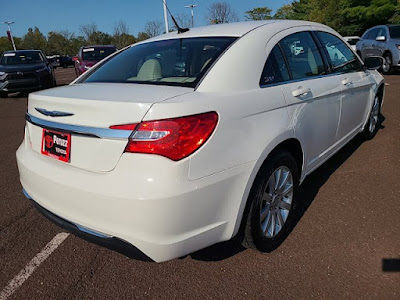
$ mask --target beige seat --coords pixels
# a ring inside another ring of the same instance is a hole
[[[140,69],[136,78],[134,79],[146,81],[158,80],[162,78],[162,73],[161,66],[158,60],[154,59],[149,59],[142,65]]]

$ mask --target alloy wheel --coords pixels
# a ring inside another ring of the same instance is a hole
[[[375,131],[379,116],[379,100],[377,96],[376,96],[374,100],[374,102],[373,106],[371,110],[369,124],[369,132],[372,133]]]
[[[286,166],[281,166],[274,171],[268,180],[263,190],[260,213],[260,224],[263,235],[268,238],[273,238],[281,231],[287,219],[292,206],[293,192],[293,177],[291,172]]]

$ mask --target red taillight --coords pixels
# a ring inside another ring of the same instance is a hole
[[[132,131],[136,128],[138,124],[136,123],[132,124],[128,124],[118,125],[114,125],[109,127],[110,129],[125,130],[132,130]]]
[[[184,158],[191,154],[201,147],[208,139],[216,127],[218,120],[218,115],[214,112],[213,112],[177,118],[153,121],[147,121],[140,123],[132,135],[126,147],[125,152],[154,154],[161,155],[176,161]],[[118,125],[113,128],[117,129]]]

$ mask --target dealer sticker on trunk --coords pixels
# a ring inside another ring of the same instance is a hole
[[[71,134],[54,131],[53,130],[43,129],[42,142],[42,146],[41,153],[54,158],[65,162],[69,162],[70,158],[71,138]]]

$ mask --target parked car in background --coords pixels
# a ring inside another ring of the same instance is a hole
[[[343,37],[343,38],[351,47],[355,52],[356,50],[356,44],[360,39],[360,37],[358,36],[345,36],[347,37]]]
[[[52,66],[40,50],[19,50],[15,51],[5,51],[0,58],[0,97],[7,97],[8,93],[14,92],[29,91],[42,89],[56,86],[56,82]]]
[[[114,238],[124,240],[152,259],[159,262],[182,256],[213,244],[231,239],[243,225],[244,246],[266,252],[274,250],[285,240],[294,224],[303,196],[298,188],[304,179],[357,135],[367,139],[373,138],[379,129],[378,119],[384,95],[384,78],[375,70],[383,64],[380,57],[367,57],[364,64],[336,31],[322,24],[302,21],[272,20],[225,24],[194,28],[184,33],[171,32],[136,44],[99,63],[69,85],[55,89],[29,94],[25,138],[17,152],[17,161],[24,194],[35,202],[41,212],[61,226],[112,242]]]
[[[49,63],[53,68],[54,69],[55,69],[60,66],[59,61],[59,59],[60,55],[52,55],[50,56],[46,56],[46,58]]]
[[[395,25],[381,25],[370,28],[363,34],[359,42],[357,42],[356,49],[357,53],[363,60],[368,57],[373,56],[380,56],[384,58],[384,63],[382,67],[382,71],[384,74],[388,74],[392,73],[394,69],[400,68],[400,24]]]
[[[75,71],[77,76],[78,76],[85,72],[94,65],[101,60],[113,53],[117,51],[116,47],[113,45],[98,45],[96,46],[87,46],[81,47],[77,55],[75,62]]]
[[[68,68],[70,66],[74,66],[75,62],[71,59],[73,58],[67,55],[63,55],[65,56],[60,56],[58,60],[60,66],[64,68]]]

